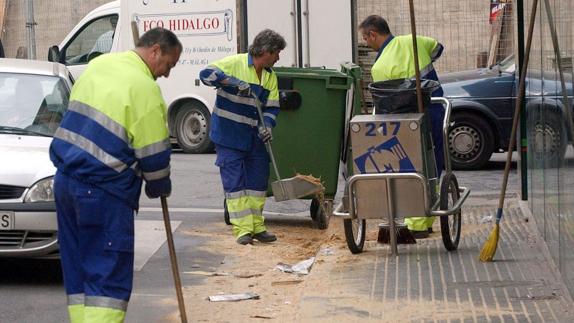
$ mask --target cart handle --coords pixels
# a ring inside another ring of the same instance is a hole
[[[443,135],[443,145],[444,163],[445,169],[447,173],[452,173],[451,165],[449,148],[448,135],[451,111],[452,111],[452,104],[447,98],[443,97],[431,97],[431,104],[440,103],[445,107],[445,114],[443,120],[443,129],[442,127]]]

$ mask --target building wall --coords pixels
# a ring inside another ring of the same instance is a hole
[[[474,68],[480,52],[485,52],[489,50],[490,36],[491,27],[489,23],[489,1],[465,0],[461,1],[443,0],[414,0],[416,19],[417,34],[435,38],[445,46],[445,51],[435,67],[439,73]],[[398,35],[411,33],[410,20],[408,1],[384,0],[358,0],[357,19],[358,23],[368,16],[374,14],[380,15],[387,20],[393,34]],[[362,42],[361,35],[357,35],[360,43]]]
[[[48,49],[50,46],[59,44],[67,34],[85,14],[102,4],[109,2],[111,0],[34,0],[35,20],[37,24],[35,29],[36,41],[36,50],[38,59],[46,59]],[[2,39],[7,57],[15,57],[19,46],[27,46],[27,36],[26,21],[27,15],[26,6],[27,0],[7,0],[4,29],[1,34]]]
[[[441,41],[446,47],[443,57],[437,64],[436,68],[440,72],[445,72],[472,68],[476,66],[477,55],[489,49],[490,26],[488,22],[488,1],[465,0],[461,1],[437,0],[430,1],[422,0],[415,0],[417,26],[419,34],[433,37]],[[86,13],[109,0],[34,0],[35,19],[37,23],[36,29],[37,55],[39,59],[46,59],[48,47],[59,43],[67,33]],[[395,34],[401,34],[410,33],[410,23],[407,1],[386,0],[357,0],[357,22],[361,21],[370,14],[379,14],[386,18]],[[26,35],[26,0],[7,0],[5,27],[1,35],[8,57],[14,57],[19,46],[27,46]]]

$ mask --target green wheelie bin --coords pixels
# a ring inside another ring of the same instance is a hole
[[[280,67],[274,68],[278,78],[280,94],[281,110],[277,118],[277,125],[273,131],[273,138],[272,145],[279,172],[282,179],[299,175],[311,175],[321,180],[325,189],[323,198],[312,196],[306,197],[313,199],[311,204],[310,213],[312,218],[320,229],[326,229],[332,210],[333,200],[337,191],[339,167],[343,153],[347,151],[345,139],[345,129],[354,112],[353,107],[353,99],[348,96],[360,71],[358,66],[352,64],[342,67],[342,72],[333,69],[313,68],[294,68]],[[286,104],[290,95],[300,96],[300,104]],[[274,172],[270,172],[270,183],[276,180]],[[272,195],[270,188],[267,194]]]

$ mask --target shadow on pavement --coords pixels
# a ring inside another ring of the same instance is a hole
[[[59,260],[49,259],[31,259],[7,258],[5,259],[0,259],[0,285],[36,285],[40,284],[45,285],[49,284],[60,285],[62,282],[62,274]]]

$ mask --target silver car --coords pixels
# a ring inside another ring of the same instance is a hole
[[[9,59],[0,59],[0,257],[56,257],[58,253],[57,234],[57,222],[53,190],[53,179],[55,169],[49,158],[49,145],[67,107],[73,81],[71,75],[65,66],[57,63],[40,61]]]

